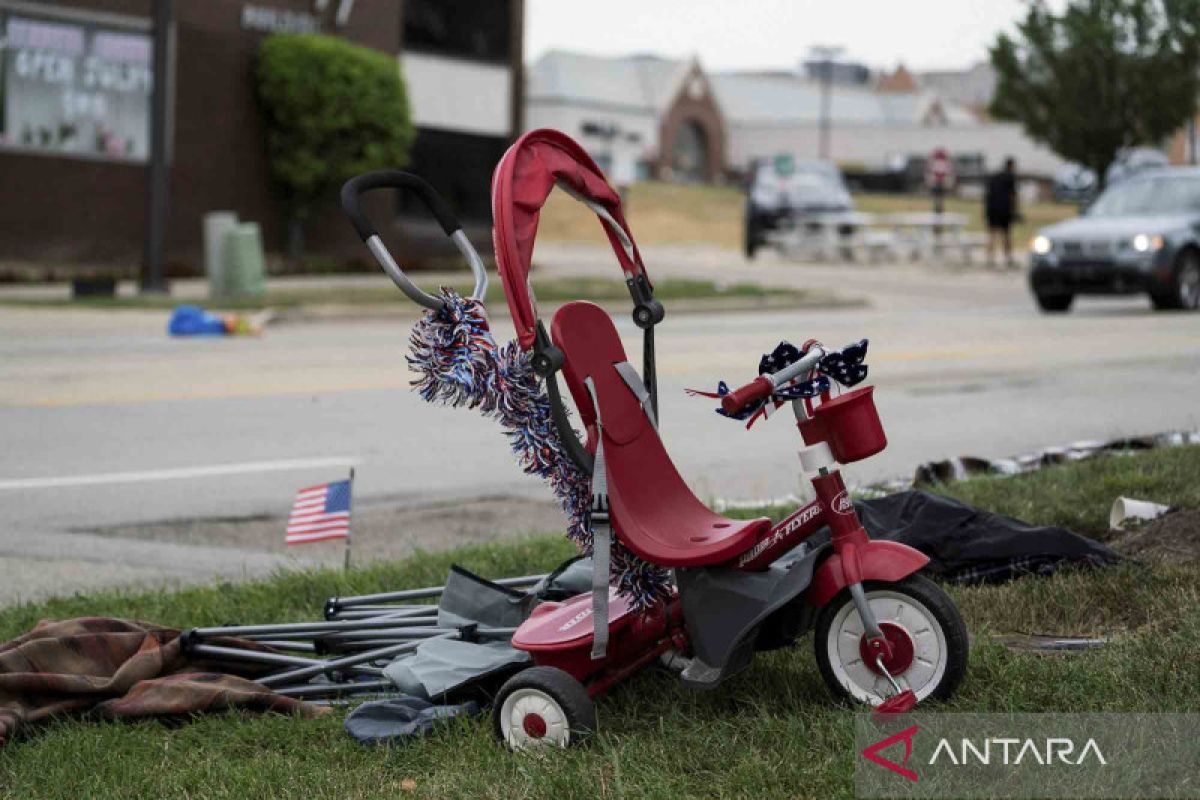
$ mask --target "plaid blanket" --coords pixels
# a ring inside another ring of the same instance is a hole
[[[43,621],[25,635],[0,646],[0,747],[33,725],[57,716],[90,712],[104,718],[130,719],[238,709],[314,716],[328,710],[276,694],[253,681],[256,666],[243,663],[204,661],[184,655],[178,630],[135,621],[93,617],[62,621]]]

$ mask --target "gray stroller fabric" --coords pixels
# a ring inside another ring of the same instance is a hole
[[[513,670],[531,660],[527,653],[512,648],[507,640],[476,642],[447,639],[432,639],[420,644],[413,653],[398,658],[385,668],[384,675],[406,694],[421,698],[439,698],[475,687],[498,673]],[[525,620],[538,600],[536,595],[500,586],[454,564],[451,569],[439,606],[438,623],[440,627],[451,628],[474,624],[491,628],[515,628]]]
[[[422,643],[413,653],[395,660],[384,669],[384,676],[406,694],[422,698],[438,698],[466,689],[499,672],[512,670],[530,660],[528,653],[514,649],[505,641],[478,643],[446,639],[433,639]]]
[[[475,622],[483,627],[500,628],[518,627],[529,615],[538,598],[528,593],[507,588],[483,578],[457,565],[452,565],[438,608],[438,627],[457,627]]]
[[[368,745],[385,744],[401,744],[410,739],[429,733],[439,722],[461,716],[477,716],[480,712],[480,706],[473,701],[455,705],[435,705],[424,699],[413,697],[398,697],[389,699],[365,702],[349,713],[345,721],[345,730],[359,743]]]
[[[591,591],[593,566],[590,557],[579,556],[565,562],[531,588],[530,593],[540,601],[562,601]]]

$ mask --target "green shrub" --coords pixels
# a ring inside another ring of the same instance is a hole
[[[303,34],[279,34],[266,38],[260,47],[256,71],[257,92],[265,120],[266,145],[272,178],[286,194],[293,220],[305,219],[316,202],[333,194],[344,181],[360,173],[381,168],[400,168],[406,164],[415,134],[399,63],[395,57],[330,36]]]

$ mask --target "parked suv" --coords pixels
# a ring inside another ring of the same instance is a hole
[[[1080,217],[1043,228],[1032,241],[1031,287],[1040,308],[1047,312],[1066,312],[1078,294],[1119,294],[1148,293],[1156,309],[1197,309],[1200,305],[1200,168],[1168,168],[1143,171],[1107,188]]]
[[[819,161],[797,162],[787,156],[758,163],[751,172],[745,209],[744,240],[745,252],[748,258],[753,258],[755,251],[764,245],[770,232],[802,220],[804,216],[852,211],[853,204],[840,172],[832,163]]]

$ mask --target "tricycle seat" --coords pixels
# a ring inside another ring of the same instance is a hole
[[[600,413],[612,524],[618,538],[639,557],[666,568],[722,564],[751,548],[770,528],[769,519],[733,520],[714,513],[694,495],[678,473],[642,404],[615,367],[628,361],[618,334],[609,314],[590,302],[571,302],[559,309],[552,320],[551,337],[564,356],[563,374],[587,431],[589,447],[594,453],[597,428],[593,403],[584,381],[592,378]]]

